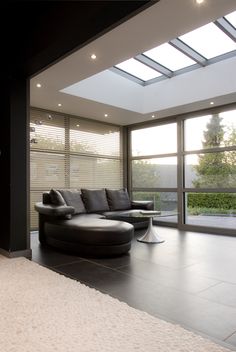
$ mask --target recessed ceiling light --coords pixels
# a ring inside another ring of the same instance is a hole
[[[63,105],[60,103],[58,103],[58,106],[61,107]]]
[[[214,102],[212,101],[211,100],[210,105],[214,105]]]
[[[37,83],[36,86],[37,88],[41,88],[43,86],[39,83]]]
[[[104,114],[105,117],[108,117],[108,114]]]
[[[196,4],[201,5],[199,4],[203,4],[205,0],[195,0]]]
[[[78,125],[77,123],[76,127],[80,127],[79,123]]]
[[[155,118],[155,115],[150,116],[153,118]]]
[[[92,60],[95,60],[97,58],[96,54],[93,54],[90,56]]]

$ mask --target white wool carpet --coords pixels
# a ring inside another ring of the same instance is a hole
[[[54,272],[24,258],[8,259],[0,256],[0,352],[7,352],[142,352],[225,352],[230,350],[180,327],[156,318],[144,312],[137,310],[118,300]]]

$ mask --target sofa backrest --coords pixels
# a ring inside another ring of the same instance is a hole
[[[118,190],[106,189],[106,193],[109,206],[111,211],[122,210],[126,210],[131,208],[131,202],[127,189],[123,188]]]
[[[106,195],[106,193],[105,189],[95,189],[91,190],[89,189],[85,189],[81,189],[82,198],[84,202],[86,210],[90,213],[108,211],[110,210]]]
[[[116,190],[114,189],[83,189],[82,187],[81,191],[74,189],[51,189],[50,192],[43,192],[43,204],[64,205],[73,206],[75,210],[74,214],[89,213],[98,213],[111,210],[111,211],[120,210],[127,210],[131,208],[131,202],[127,191],[125,188]]]

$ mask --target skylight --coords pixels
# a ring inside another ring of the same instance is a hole
[[[164,79],[168,79],[173,77],[196,69],[202,67],[210,65],[222,60],[236,56],[236,10],[212,22],[183,35],[160,45],[142,53],[113,67],[112,71],[122,75],[144,86]]]
[[[178,38],[191,47],[200,54],[204,56],[205,58],[210,59],[217,56],[224,54],[231,51],[236,50],[236,44],[222,31],[213,23],[208,24],[203,26],[186,34]]]
[[[140,79],[143,81],[147,81],[154,78],[161,76],[162,75],[158,72],[152,69],[146,65],[132,58],[130,59],[125,61],[115,66],[116,67]]]
[[[231,13],[225,16],[225,17],[228,21],[229,22],[236,28],[236,11],[235,11]]]
[[[169,69],[173,71],[181,69],[185,67],[187,67],[196,63],[196,62],[169,44],[167,43],[161,45],[143,53],[144,55],[148,57]]]

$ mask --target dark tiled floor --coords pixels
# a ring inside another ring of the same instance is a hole
[[[53,270],[68,276],[128,303],[132,307],[143,310],[153,315],[176,323],[227,344],[236,351],[236,238],[216,235],[212,235],[179,231],[172,228],[158,227],[159,234],[166,240],[162,244],[147,244],[138,242],[134,239],[130,253],[121,257],[106,259],[99,259],[83,258],[59,252],[55,250],[41,247],[38,242],[37,233],[32,233],[32,242],[33,260]],[[136,231],[136,237],[143,235],[144,230]]]

